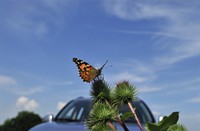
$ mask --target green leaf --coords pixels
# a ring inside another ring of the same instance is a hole
[[[167,118],[167,116],[163,118],[164,119],[156,124],[149,122],[146,123],[145,127],[147,131],[167,131],[169,127],[177,123],[177,122],[179,118],[179,112],[174,112],[169,116]]]
[[[120,117],[122,121],[124,121],[130,117],[133,117],[134,119],[134,114],[133,116],[132,112],[127,112],[123,114],[120,116]]]

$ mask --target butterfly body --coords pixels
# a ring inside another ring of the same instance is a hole
[[[79,70],[79,76],[82,78],[84,82],[88,82],[88,83],[95,79],[97,77],[101,75],[101,72],[103,68],[108,61],[106,61],[106,62],[100,69],[96,69],[92,66],[86,62],[82,60],[77,58],[73,58],[73,63],[74,61],[77,66]]]

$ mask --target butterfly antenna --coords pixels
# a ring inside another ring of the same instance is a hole
[[[101,71],[103,69],[106,64],[107,64],[108,61],[108,59],[100,69]]]

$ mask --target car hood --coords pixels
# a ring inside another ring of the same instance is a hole
[[[75,130],[80,131],[85,131],[85,129],[84,124],[80,122],[81,123],[73,122],[67,123],[61,122],[63,123],[59,122],[45,122],[47,123],[43,123],[35,126],[28,131],[66,131],[71,130],[71,131]]]
[[[83,122],[78,123],[76,122],[70,122],[66,123],[62,122],[63,123],[57,122],[45,122],[47,123],[43,123],[36,126],[30,129],[29,131],[85,131],[86,129],[86,128]],[[136,131],[140,131],[140,130],[136,124],[130,123],[128,123],[126,124],[129,130],[132,131],[132,130]],[[122,127],[119,125],[117,124],[119,123],[114,123],[117,127],[118,131],[123,131]]]

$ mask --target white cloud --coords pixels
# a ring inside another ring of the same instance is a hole
[[[28,102],[28,98],[23,96],[22,96],[18,98],[16,104],[16,106],[22,106]]]
[[[17,82],[15,78],[8,76],[0,75],[0,85],[5,86],[15,85]]]
[[[39,107],[39,106],[38,102],[34,100],[30,100],[30,99],[24,96],[21,96],[17,99],[16,106],[17,107],[21,109],[28,110],[33,110]]]
[[[66,104],[66,102],[58,102],[57,107],[58,110],[61,110]]]
[[[25,105],[25,109],[30,110],[38,108],[39,104],[34,100],[29,100],[27,104]]]

